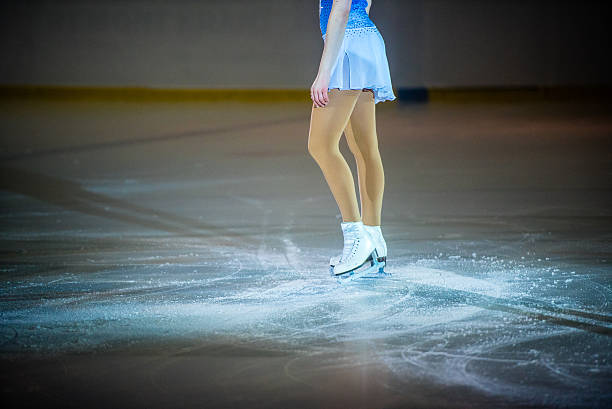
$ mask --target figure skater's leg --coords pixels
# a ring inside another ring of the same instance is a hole
[[[329,103],[324,107],[312,107],[308,144],[308,150],[321,169],[339,208],[344,222],[361,221],[352,173],[346,161],[339,150],[339,141],[350,117],[357,100],[361,94],[361,90],[344,90],[332,89],[328,91]]]
[[[384,171],[378,147],[375,116],[375,103],[373,93],[369,91],[360,92],[360,94],[345,130],[347,143],[356,160],[358,172],[359,189],[361,204],[362,220],[365,225],[379,226],[381,222],[382,201],[384,190]]]

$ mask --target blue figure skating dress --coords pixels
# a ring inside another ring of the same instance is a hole
[[[367,0],[352,0],[350,12],[344,36],[337,59],[332,69],[328,90],[333,88],[346,89],[373,89],[375,103],[387,100],[391,101],[397,98],[393,92],[390,74],[383,37],[366,12]],[[332,6],[334,0],[320,0],[320,26],[323,40],[325,40],[328,21]]]

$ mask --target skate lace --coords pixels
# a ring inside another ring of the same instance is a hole
[[[344,240],[343,252],[341,257],[340,262],[345,262],[353,257],[357,250],[358,244],[360,240],[357,236],[357,230],[349,230]]]

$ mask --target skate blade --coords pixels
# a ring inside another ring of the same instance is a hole
[[[376,251],[374,250],[362,264],[358,266],[351,270],[342,273],[336,274],[334,271],[334,266],[330,266],[330,274],[335,277],[348,276],[363,273],[364,270],[369,270],[376,262]]]
[[[379,263],[378,265],[378,269],[372,273],[363,276],[363,278],[374,279],[388,277],[392,276],[392,274],[388,272],[387,272],[383,269],[386,267],[386,263]]]
[[[375,250],[372,255],[360,266],[352,270],[339,274],[334,274],[333,267],[330,267],[330,272],[332,276],[336,278],[338,282],[347,282],[362,278],[380,278],[390,276],[392,275],[384,271],[386,264],[386,258],[379,258]]]

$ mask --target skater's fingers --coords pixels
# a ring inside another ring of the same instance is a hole
[[[324,99],[324,94],[322,89],[319,89],[318,92],[318,100],[320,104],[322,107],[326,105],[326,103]]]
[[[329,101],[328,94],[328,90],[325,88],[323,91],[324,99],[326,105]]]
[[[318,108],[322,106],[320,98],[319,91],[320,90],[316,89],[314,91],[314,100]]]

